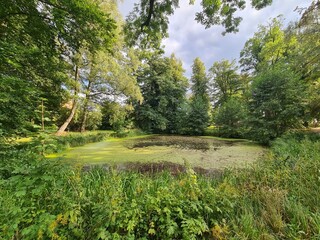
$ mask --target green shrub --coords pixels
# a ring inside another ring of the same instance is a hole
[[[251,99],[249,102],[249,114],[247,123],[249,130],[247,137],[263,144],[270,144],[271,141],[279,137],[289,130],[302,127],[303,113],[305,109],[303,98],[305,97],[305,87],[296,74],[283,63],[279,63],[273,67],[260,72],[253,80],[251,92]]]
[[[242,99],[236,98],[238,97],[233,97],[228,100],[221,105],[218,109],[214,117],[214,122],[217,127],[218,125],[217,132],[218,136],[222,137],[233,138],[240,138],[244,136],[245,130],[245,123],[244,119],[245,119],[247,115],[247,111],[246,106]]]
[[[108,135],[107,133],[101,132],[90,132],[86,133],[71,133],[65,136],[58,136],[43,134],[38,135],[30,144],[41,153],[44,155],[44,154],[48,154],[60,152],[65,150],[70,147],[75,147],[82,146],[89,143],[98,142],[103,141]]]

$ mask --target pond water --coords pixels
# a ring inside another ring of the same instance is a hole
[[[207,173],[216,172],[226,168],[244,168],[254,162],[266,152],[265,148],[246,140],[237,140],[223,139],[211,137],[165,136],[161,135],[144,136],[128,138],[110,138],[103,142],[89,144],[84,146],[71,149],[59,156],[65,161],[77,164],[82,164],[88,168],[93,165],[98,164],[107,167],[115,167],[119,169],[136,169],[142,172],[148,172],[174,169],[173,172],[183,171],[185,165],[189,165],[200,172]]]
[[[224,146],[234,146],[238,142],[242,143],[247,141],[241,140],[228,140],[230,141],[219,139],[220,140],[210,138],[181,136],[172,136],[154,136],[146,137],[142,139],[138,139],[133,141],[129,141],[126,146],[130,149],[137,149],[146,147],[159,146],[163,146],[189,150],[199,150],[204,152],[208,151],[212,149],[216,151],[220,149]]]

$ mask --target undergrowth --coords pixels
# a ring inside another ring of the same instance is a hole
[[[62,152],[71,147],[75,147],[82,146],[89,143],[100,142],[107,138],[110,133],[102,132],[89,132],[87,133],[69,133],[64,136],[56,136],[51,134],[41,133],[34,137],[33,137],[31,141],[20,143],[13,145],[14,148],[21,149],[32,149],[37,152],[43,155]]]
[[[273,144],[271,154],[248,170],[227,170],[221,179],[208,178],[198,175],[191,169],[175,177],[166,172],[154,175],[144,175],[134,172],[118,172],[97,167],[85,172],[81,166],[67,166],[56,160],[46,160],[31,148],[4,150],[0,155],[0,239],[320,239],[320,139],[316,137],[297,137],[293,135],[276,140]]]

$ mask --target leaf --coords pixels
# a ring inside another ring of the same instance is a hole
[[[26,194],[26,190],[19,190],[21,191],[18,191],[14,194],[18,197],[25,196]]]
[[[157,234],[156,233],[155,229],[151,228],[148,230],[148,234],[153,235]]]

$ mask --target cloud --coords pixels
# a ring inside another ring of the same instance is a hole
[[[131,11],[133,10],[134,6],[135,3],[139,1],[135,0],[133,1],[126,0],[124,1],[118,1],[118,6],[121,13],[124,17],[125,18],[130,12]]]
[[[223,27],[215,26],[209,29],[205,29],[201,24],[199,24],[194,20],[196,11],[201,11],[200,0],[196,1],[196,5],[189,5],[189,1],[180,0],[180,8],[176,9],[174,15],[170,16],[169,37],[162,42],[165,46],[165,55],[170,56],[173,52],[183,62],[187,77],[191,77],[191,68],[194,58],[199,57],[204,62],[207,68],[210,68],[215,61],[219,61],[223,59],[233,60],[239,58],[240,52],[246,42],[257,30],[259,24],[265,24],[271,19],[281,14],[286,18],[286,23],[293,20],[297,20],[299,16],[294,10],[297,6],[304,7],[310,5],[310,0],[274,0],[272,5],[259,11],[257,11],[249,7],[249,1],[247,4],[248,8],[238,13],[239,16],[244,17],[237,34],[228,34],[222,37]],[[120,7],[121,12],[127,14],[130,8],[132,9],[134,1],[126,1]]]

